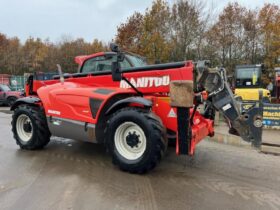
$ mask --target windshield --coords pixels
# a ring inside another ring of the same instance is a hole
[[[0,86],[3,91],[11,91],[11,89],[6,85],[2,85]]]
[[[244,68],[236,69],[236,87],[245,87],[249,86],[253,87],[260,86],[261,76],[261,69],[256,67],[257,68]]]

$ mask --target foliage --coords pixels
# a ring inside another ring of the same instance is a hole
[[[144,25],[143,24],[143,16],[141,13],[135,12],[134,14],[127,19],[126,23],[122,23],[117,29],[118,36],[116,37],[116,41],[121,47],[122,45],[123,50],[127,50],[128,49],[133,52],[138,53],[141,51],[141,46],[139,43],[141,39],[142,33],[142,28],[138,26]]]
[[[82,38],[74,40],[69,39],[65,37],[57,44],[52,43],[47,40],[43,41],[39,38],[35,38],[31,37],[26,40],[24,44],[21,44],[18,38],[7,38],[6,35],[0,33],[0,73],[19,74],[37,71],[44,72],[56,71],[56,64],[60,64],[65,72],[77,72],[77,65],[74,61],[74,57],[78,55],[84,55],[108,50],[106,46],[100,40],[94,39],[92,43],[85,42]]]
[[[170,6],[165,0],[155,0],[150,9],[146,10],[145,14],[136,13],[127,19],[127,21],[119,26],[116,37],[116,41],[126,50],[141,54],[143,56],[147,57],[150,63],[159,61],[163,62],[170,61],[207,59],[211,60],[214,65],[221,65],[227,68],[232,72],[236,64],[246,64],[266,63],[268,67],[272,68],[277,65],[277,61],[280,57],[280,8],[276,5],[270,4],[266,4],[260,9],[251,10],[236,3],[230,3],[222,10],[217,19],[212,12],[205,12],[205,7],[201,1],[183,0],[178,0]],[[129,36],[134,42],[129,41]]]
[[[279,6],[275,5],[267,4],[260,10],[258,17],[258,21],[260,25],[262,43],[264,52],[264,60],[266,64],[270,67],[274,67],[275,66],[277,61],[280,57],[280,10]]]
[[[156,63],[188,60],[209,59],[215,65],[222,65],[232,72],[236,64],[249,64],[264,63],[271,69],[279,65],[280,53],[280,10],[279,6],[272,4],[265,4],[262,8],[253,10],[242,6],[237,3],[229,3],[216,18],[214,14],[203,2],[203,0],[198,1],[188,0],[177,0],[171,4],[164,0],[154,0],[151,6],[142,14],[138,12],[134,12],[126,21],[118,26],[115,41],[120,45],[123,50],[133,52],[146,57],[149,63]],[[25,72],[42,71],[55,71],[57,63],[61,64],[64,71],[69,72],[76,72],[77,66],[74,62],[74,57],[78,55],[89,54],[102,51],[108,51],[107,46],[99,40],[95,39],[90,43],[81,38],[74,40],[64,36],[59,43],[53,43],[48,40],[43,40],[31,37],[23,43],[16,37],[9,38],[5,35],[0,33],[0,73],[21,74]]]

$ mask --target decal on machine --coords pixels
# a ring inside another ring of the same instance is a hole
[[[173,108],[172,107],[168,115],[169,118],[176,118],[177,116]]]
[[[226,111],[232,107],[231,104],[227,104],[221,108],[224,109],[222,110]]]
[[[170,79],[169,75],[165,75],[167,76],[157,77],[148,77],[130,78],[129,80],[130,82],[133,86],[141,88],[142,87],[153,87],[168,86],[170,83]],[[126,82],[122,80],[120,83],[120,87],[123,88],[130,88],[130,87]]]
[[[54,110],[50,110],[50,108],[47,112],[50,114],[60,115],[62,113],[60,111]]]

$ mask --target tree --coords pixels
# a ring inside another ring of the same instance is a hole
[[[94,39],[90,46],[88,47],[91,47],[87,50],[90,50],[87,52],[91,53],[95,53],[104,51],[108,51],[109,50],[107,46],[97,39]]]
[[[31,38],[27,39],[24,45],[21,50],[22,56],[24,60],[23,67],[26,70],[30,72],[35,71],[41,71],[43,70],[42,66],[43,66],[44,59],[46,58],[47,54],[47,46],[42,42],[40,38],[34,39],[33,37],[29,37]]]
[[[217,52],[220,62],[223,66],[228,67],[229,70],[233,70],[234,66],[242,59],[244,51],[243,42],[244,31],[242,26],[242,22],[246,8],[242,7],[237,3],[230,3],[224,9],[220,15],[218,21],[211,27],[210,32],[214,35],[207,37],[209,38],[211,37],[217,48]]]
[[[196,39],[200,36],[200,24],[202,24],[200,20],[200,14],[197,6],[192,2],[188,0],[179,0],[173,5],[172,10],[171,20],[172,26],[172,42],[174,46],[172,56],[173,60],[183,60],[190,59],[194,58],[193,53],[194,48],[196,48],[195,43]]]
[[[141,54],[146,56],[148,61],[151,63],[157,62],[157,63],[169,61],[170,51],[171,48],[169,40],[170,40],[170,13],[168,5],[165,1],[161,0],[157,0],[153,2],[151,9],[147,9],[143,20],[142,35],[140,40],[141,48]]]
[[[255,10],[249,10],[245,12],[242,24],[243,24],[244,32],[243,44],[244,46],[244,60],[246,63],[250,63],[254,64],[257,63],[261,63],[262,58],[262,54],[260,46],[260,40],[259,38],[261,33],[260,32],[260,28],[258,22],[258,17],[257,19],[258,12]]]
[[[280,38],[279,40],[280,34],[280,11],[279,6],[271,4],[267,4],[260,10],[259,14],[258,19],[260,25],[260,29],[262,34],[261,37],[265,56],[264,60],[268,67],[273,68],[276,64],[280,56]]]
[[[84,41],[84,39],[80,38],[75,40],[70,40],[68,39],[61,42],[58,49],[59,53],[58,57],[60,57],[59,62],[64,70],[67,72],[76,72],[77,70],[77,65],[74,61],[74,58],[79,55],[86,55],[106,50],[106,48],[103,44],[103,43],[95,39],[92,44]]]
[[[21,50],[21,45],[19,39],[16,37],[9,39],[9,40],[7,48],[5,52],[6,58],[6,69],[9,73],[14,74],[19,74],[23,73],[21,67],[23,60],[21,59],[20,48]]]
[[[140,12],[136,12],[126,20],[126,22],[117,27],[117,34],[115,39],[121,48],[127,51],[133,52],[136,53],[140,53],[141,51],[141,43],[140,43],[143,30],[143,16]]]
[[[42,65],[42,71],[47,72],[51,72],[56,71],[57,67],[56,64],[59,64],[61,60],[60,53],[58,47],[54,44],[47,40],[46,39],[45,44],[47,48],[47,51],[46,56]]]

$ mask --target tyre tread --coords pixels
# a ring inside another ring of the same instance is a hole
[[[46,117],[43,108],[35,106],[23,105],[21,105],[16,108],[12,117],[12,131],[17,144],[19,145],[21,149],[32,150],[41,149],[43,148],[49,143],[51,134],[48,128]],[[29,144],[25,145],[21,143],[17,135],[16,126],[14,126],[16,123],[16,113],[21,110],[28,112],[35,121],[36,123],[36,127],[39,129],[34,130],[35,138],[32,142],[32,144]]]
[[[142,174],[147,172],[151,170],[156,167],[159,163],[165,152],[168,144],[167,141],[165,129],[159,117],[149,110],[139,108],[131,107],[127,107],[119,110],[112,114],[112,115],[108,121],[107,120],[107,125],[104,132],[105,132],[105,136],[108,137],[109,132],[111,132],[110,127],[111,120],[113,119],[122,112],[127,111],[135,111],[139,114],[146,118],[153,130],[153,134],[154,138],[156,136],[155,148],[152,153],[149,160],[145,161],[141,164],[134,165],[133,167],[127,166],[129,165],[122,163],[113,153],[113,158],[112,162],[120,168],[121,170],[126,171],[131,173]],[[109,145],[110,145],[109,139],[108,138],[105,142],[108,147],[109,150],[112,154],[112,152]]]

